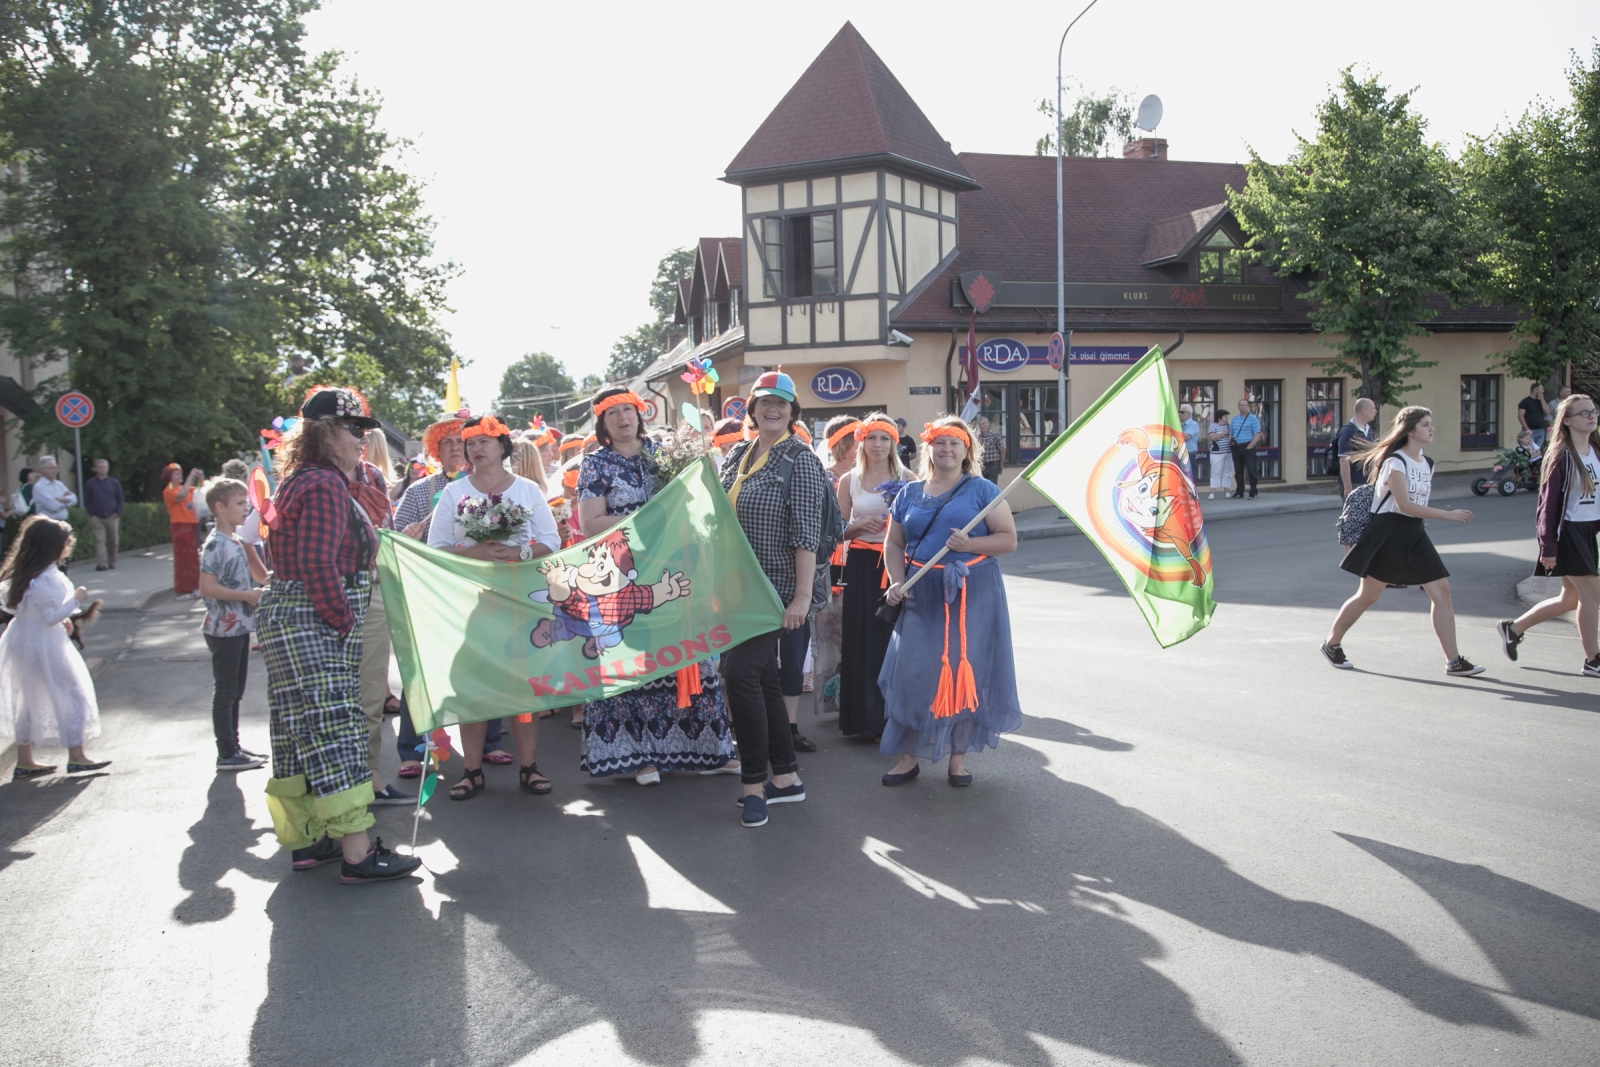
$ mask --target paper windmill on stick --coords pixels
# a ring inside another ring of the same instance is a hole
[[[416,838],[424,807],[435,791],[443,764],[451,755],[450,734],[442,727],[433,731],[415,749],[423,758],[425,774],[418,794],[417,805],[415,809],[411,850],[414,855]]]
[[[685,372],[680,375],[681,379],[689,384],[692,395],[702,393],[709,396],[715,389],[719,381],[719,375],[709,360],[704,357],[696,357],[686,361]]]

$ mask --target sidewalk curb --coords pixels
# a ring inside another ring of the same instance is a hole
[[[1208,524],[1219,521],[1229,521],[1270,515],[1335,510],[1342,509],[1342,501],[1334,497],[1324,500],[1298,500],[1235,512],[1218,507],[1214,514],[1204,515],[1204,522]],[[1070,519],[1057,518],[1048,525],[1018,530],[1019,541],[1081,535],[1081,531]]]
[[[170,585],[145,592],[136,599],[131,610],[141,612],[147,610],[154,604],[174,598],[174,586]]]
[[[1532,607],[1543,601],[1559,595],[1561,591],[1561,581],[1559,577],[1549,576],[1531,576],[1518,582],[1515,588],[1515,595],[1526,607]],[[1557,617],[1565,618],[1573,614],[1569,612]]]

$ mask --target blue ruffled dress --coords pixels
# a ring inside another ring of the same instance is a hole
[[[942,570],[919,581],[904,602],[878,680],[885,699],[886,724],[879,749],[883,755],[910,754],[933,761],[998,745],[999,735],[1019,728],[1022,714],[1017,694],[1008,605],[999,564],[991,557],[974,563],[975,554],[950,552],[941,561]],[[983,478],[970,477],[939,498],[925,495],[922,481],[906,485],[896,497],[890,513],[904,528],[908,555],[913,564],[931,558],[945,542],[952,528],[960,529],[1000,492],[996,486]],[[966,595],[966,656],[974,674],[979,706],[937,719],[931,711],[939,684],[946,648],[952,672],[958,669],[961,652],[960,595],[964,584]],[[986,521],[970,530],[970,536],[986,536],[990,531]],[[940,505],[935,530],[929,528]]]

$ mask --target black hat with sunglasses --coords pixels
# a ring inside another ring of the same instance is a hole
[[[324,388],[312,393],[302,404],[299,415],[304,419],[337,418],[369,430],[381,427],[379,420],[366,415],[362,401],[353,391],[340,388]]]

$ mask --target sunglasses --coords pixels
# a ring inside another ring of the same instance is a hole
[[[351,434],[355,439],[364,439],[367,432],[365,428],[358,424],[351,422],[341,424],[342,428]]]

